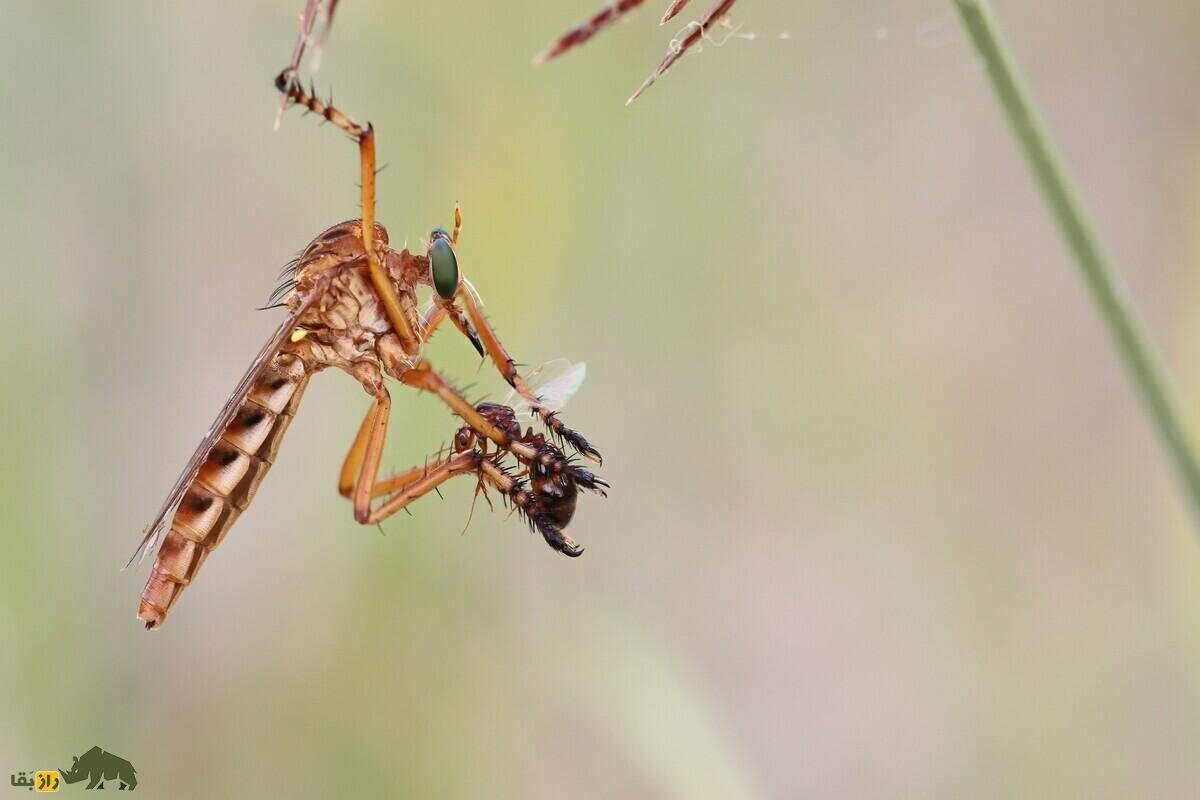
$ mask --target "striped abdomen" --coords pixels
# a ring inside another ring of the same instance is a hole
[[[182,591],[194,578],[207,556],[221,541],[239,516],[248,506],[274,460],[283,435],[293,417],[311,373],[302,359],[292,353],[276,352],[257,376],[233,417],[204,459],[181,500],[157,555],[153,569],[141,596],[138,615],[149,630],[161,625]]]

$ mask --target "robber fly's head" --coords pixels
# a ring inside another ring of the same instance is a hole
[[[458,267],[455,247],[462,222],[461,212],[456,204],[454,235],[449,234],[445,229],[438,227],[431,232],[427,248],[426,261],[428,272],[427,279],[436,292],[436,300],[458,329],[467,337],[481,357],[485,356],[486,351],[470,319],[454,302],[464,281]],[[471,285],[467,284],[468,292]]]
[[[460,277],[456,256],[451,236],[447,231],[440,227],[434,229],[430,236],[427,257],[430,271],[430,281],[441,300],[448,302],[453,300],[458,290]]]

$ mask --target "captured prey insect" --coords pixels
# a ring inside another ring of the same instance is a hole
[[[513,410],[471,405],[423,356],[423,345],[447,318],[492,363],[511,387],[523,411],[541,420],[553,440],[598,463],[599,452],[558,418],[559,398],[545,400],[525,381],[484,314],[479,295],[459,269],[456,251],[463,220],[456,206],[453,231],[434,229],[423,254],[392,249],[386,229],[375,221],[375,133],[371,125],[361,125],[298,84],[293,65],[277,76],[276,85],[288,105],[300,106],[342,129],[357,142],[360,150],[362,218],[341,223],[319,234],[288,268],[280,304],[289,313],[254,360],[186,466],[149,528],[134,558],[156,551],[155,563],[141,597],[138,616],[150,630],[159,627],[209,555],[248,506],[278,453],[279,445],[313,373],[336,366],[357,379],[373,400],[343,463],[338,482],[339,493],[352,501],[355,521],[374,526],[455,473],[474,471],[485,484],[501,491],[555,549],[574,557],[582,551],[563,531],[573,512],[577,487],[602,491],[608,484],[573,465],[558,446],[531,431],[522,435]],[[381,480],[379,473],[392,405],[384,376],[438,396],[466,423],[455,440],[464,444],[447,461]],[[581,364],[566,384],[555,384],[548,394],[564,396],[579,386]],[[418,311],[417,288],[430,287],[433,301],[424,312]],[[529,478],[505,471],[499,461],[511,455]]]
[[[484,402],[475,406],[475,411],[490,424],[532,452],[532,457],[519,450],[498,448],[490,450],[490,441],[469,424],[458,429],[453,440],[453,454],[381,482],[373,490],[378,494],[390,494],[387,505],[399,510],[456,475],[473,474],[477,476],[477,492],[483,492],[486,500],[488,487],[498,491],[508,505],[540,533],[551,547],[571,556],[578,556],[584,551],[564,532],[574,515],[580,488],[603,495],[609,484],[591,472],[575,465],[557,446],[529,428],[522,434],[517,411],[506,405]],[[515,459],[521,471],[514,472],[505,465],[509,456]]]
[[[646,0],[611,0],[605,7],[563,35],[549,48],[534,59],[534,64],[542,64],[567,52],[585,43],[597,34],[621,20],[643,4]],[[635,100],[670,69],[678,60],[701,41],[715,25],[722,23],[737,0],[718,0],[699,21],[688,24],[685,35],[671,41],[668,51],[660,63],[628,100],[627,105]],[[690,0],[673,0],[659,22],[664,25],[677,16]]]

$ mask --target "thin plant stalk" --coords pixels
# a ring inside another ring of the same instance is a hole
[[[1095,303],[1165,445],[1189,499],[1196,521],[1200,523],[1200,461],[1182,422],[1179,407],[1155,344],[1138,314],[1120,275],[1105,251],[1094,226],[1082,206],[1077,193],[1009,53],[986,0],[953,0],[975,47],[986,66],[992,86],[1038,184],[1088,286]]]

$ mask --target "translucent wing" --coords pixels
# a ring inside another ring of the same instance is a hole
[[[560,411],[580,388],[586,376],[586,366],[585,362],[573,363],[565,359],[554,359],[542,365],[529,374],[526,381],[535,395],[540,399],[542,406],[552,412]],[[512,407],[519,417],[532,421],[535,417],[529,402],[513,389],[503,403]]]
[[[259,374],[292,332],[300,318],[324,291],[325,282],[316,285],[296,309],[282,323],[256,357],[250,367],[240,381],[174,485],[171,492],[156,516],[147,528],[143,540],[126,565],[127,567],[157,550],[169,524],[171,517],[203,463],[209,456],[221,435],[232,420]]]

